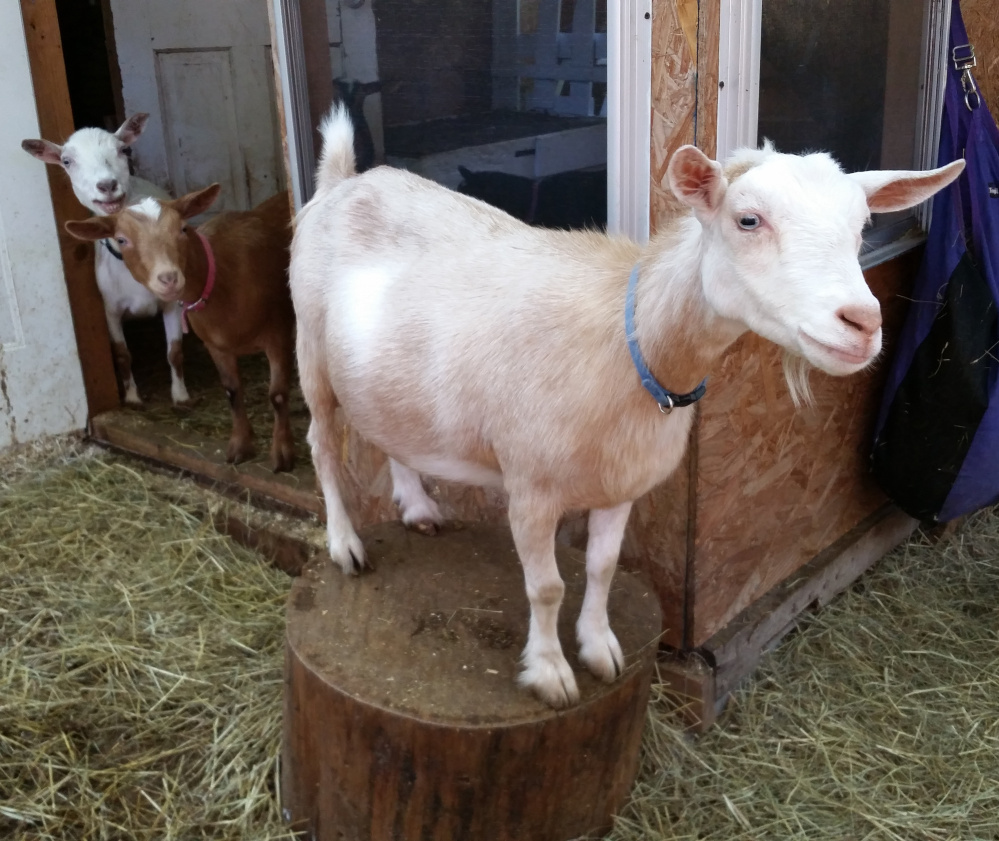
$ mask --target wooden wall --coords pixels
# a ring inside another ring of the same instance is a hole
[[[999,121],[999,17],[995,0],[962,0],[961,7],[969,38],[976,51],[978,65],[973,72],[982,95],[992,114],[993,118]]]

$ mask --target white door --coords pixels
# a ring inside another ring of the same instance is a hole
[[[284,187],[284,173],[277,116],[267,0],[110,0],[126,113],[147,112],[152,116],[143,135],[133,149],[139,175],[179,195],[219,181],[223,191],[213,210],[249,209]]]
[[[49,435],[85,428],[87,409],[80,362],[77,351],[45,168],[20,150],[21,139],[41,136],[36,114],[20,7],[18,3],[0,3],[0,105],[5,116],[0,121],[0,252],[0,449]]]

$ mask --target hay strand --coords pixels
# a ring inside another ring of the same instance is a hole
[[[191,483],[164,479],[120,458],[75,445],[19,455],[0,464],[0,835],[14,839],[289,839],[277,793],[277,758],[281,724],[281,663],[287,578],[213,529],[202,507],[191,503]],[[736,694],[718,725],[698,739],[681,731],[663,687],[655,688],[645,731],[641,777],[607,841],[763,841],[767,839],[903,839],[999,839],[999,516],[992,510],[972,517],[949,539],[936,543],[919,536],[881,562],[850,591],[810,618],[766,660],[750,685]]]

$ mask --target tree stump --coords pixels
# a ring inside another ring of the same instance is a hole
[[[610,598],[610,619],[626,657],[626,671],[615,684],[602,684],[577,662],[574,628],[586,582],[584,554],[560,545],[557,554],[566,592],[559,625],[561,643],[580,683],[581,704],[560,712],[551,709],[514,683],[528,628],[528,606],[521,568],[507,527],[452,525],[433,538],[407,531],[397,522],[372,527],[360,535],[376,571],[357,578],[346,577],[325,558],[307,569],[293,585],[288,605],[282,789],[287,818],[317,841],[564,841],[609,830],[612,814],[624,804],[637,771],[639,748],[661,623],[659,603],[651,589],[634,576],[618,570]]]

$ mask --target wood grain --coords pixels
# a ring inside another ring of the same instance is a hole
[[[70,237],[64,230],[64,221],[88,218],[90,214],[76,199],[67,176],[60,168],[36,162],[38,166],[46,166],[76,339],[90,416],[118,407],[119,398],[102,298],[96,285],[93,246]],[[61,144],[75,130],[70,102],[55,0],[20,0],[35,98],[42,138]]]
[[[652,232],[660,228],[682,207],[673,195],[666,180],[666,169],[673,152],[682,145],[694,142],[694,121],[697,91],[696,30],[698,0],[656,0],[653,5],[652,56],[651,174],[650,195]]]
[[[720,0],[703,0],[699,4],[697,71],[697,103],[695,143],[707,156],[714,157],[717,151],[717,121],[719,69],[720,11]]]
[[[977,67],[972,71],[984,101],[995,119],[999,120],[999,17],[994,0],[962,0],[961,7],[970,43],[974,46],[977,58]]]
[[[470,839],[553,841],[602,835],[626,799],[637,770],[639,747],[661,620],[654,594],[635,577],[624,574],[614,583],[609,614],[626,656],[627,669],[615,684],[603,684],[577,671],[583,698],[578,706],[556,713],[515,685],[519,655],[526,638],[528,608],[519,564],[508,530],[482,525],[428,539],[390,523],[361,533],[376,572],[350,579],[327,563],[310,567],[294,584],[288,603],[282,797],[295,825],[317,840]],[[573,626],[586,580],[582,553],[561,547],[558,560],[567,588],[558,630],[567,654],[575,649]]]
[[[850,378],[833,378],[813,370],[810,378],[816,401],[812,407],[795,410],[784,383],[778,347],[748,333],[731,348],[713,373],[698,427],[697,512],[694,568],[694,610],[691,644],[700,645],[765,593],[785,579],[883,505],[886,499],[869,474],[868,460],[874,422],[892,343],[908,309],[904,298],[921,256],[921,249],[866,272],[869,285],[882,304],[887,361]]]

